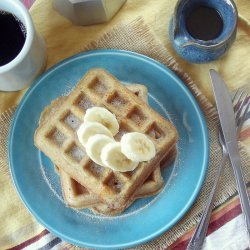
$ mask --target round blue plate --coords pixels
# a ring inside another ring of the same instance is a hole
[[[32,85],[23,98],[15,114],[9,134],[9,160],[13,180],[23,202],[38,221],[54,234],[68,242],[84,247],[113,249],[130,247],[147,242],[158,236],[176,224],[188,210],[195,200],[202,186],[207,170],[209,149],[207,128],[203,115],[191,93],[179,78],[170,70],[161,64],[145,56],[127,51],[111,50],[100,50],[79,54],[63,61],[46,72]],[[174,163],[161,171],[165,181],[165,186],[161,193],[153,197],[138,200],[126,211],[122,215],[114,217],[103,217],[94,215],[86,209],[76,210],[66,207],[63,201],[58,177],[50,160],[41,153],[34,145],[33,138],[35,129],[37,128],[40,115],[44,108],[54,99],[63,95],[67,95],[87,71],[97,66],[106,69],[120,80],[127,84],[132,83],[142,83],[147,86],[149,93],[149,104],[157,111],[168,119],[172,121],[178,130],[179,136],[177,157]]]

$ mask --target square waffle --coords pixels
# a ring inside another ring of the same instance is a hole
[[[78,208],[89,208],[95,213],[106,215],[117,215],[123,212],[125,208],[130,206],[136,199],[151,196],[159,193],[163,186],[163,180],[161,175],[160,166],[153,171],[153,172],[136,192],[134,197],[128,202],[126,206],[118,209],[112,209],[107,205],[103,203],[98,196],[92,194],[84,187],[68,175],[67,173],[62,170],[58,169],[60,177],[63,195],[65,201],[68,206]]]
[[[60,177],[61,184],[63,196],[65,201],[68,206],[76,208],[91,208],[96,213],[100,213],[106,215],[116,215],[122,212],[125,209],[110,209],[107,205],[103,204],[97,196],[88,192],[89,191],[72,178],[65,172],[58,167],[55,167]],[[135,199],[145,197],[157,194],[162,189],[163,185],[163,180],[161,174],[160,167],[157,167],[138,190],[136,191],[134,199],[130,200],[132,204]],[[46,107],[42,114],[39,122],[41,123],[46,122],[47,118],[50,116],[50,112],[55,112],[59,107],[65,97],[59,97]],[[138,84],[131,84],[127,86],[127,88],[148,104],[148,97],[147,89],[144,85]]]
[[[111,208],[115,209],[126,207],[138,188],[142,185],[152,172],[156,169],[160,162],[176,144],[178,136],[177,132],[174,126],[151,108],[142,100],[125,87],[112,75],[102,69],[94,69],[89,71],[70,94],[62,102],[59,109],[50,116],[45,123],[40,124],[35,133],[34,139],[35,145],[51,159],[54,164],[67,173],[80,184],[88,189],[91,193],[95,194],[105,203]],[[151,160],[147,162],[142,162],[134,171],[122,173],[113,171],[107,168],[96,168],[85,152],[84,148],[78,140],[76,133],[77,128],[83,120],[86,110],[93,106],[100,106],[106,108],[116,115],[120,128],[119,132],[115,137],[118,141],[125,132],[140,132],[150,136],[156,148],[156,156]]]
[[[166,166],[172,162],[175,159],[177,151],[175,146],[174,148],[172,148],[168,155],[163,159],[160,165],[160,167],[157,167],[146,180],[143,184],[136,192],[134,197],[130,199],[126,206],[121,208],[115,209],[110,208],[108,205],[102,203],[97,205],[99,206],[95,206],[91,207],[91,210],[95,213],[99,214],[112,216],[117,215],[121,213],[135,201],[135,199],[148,197],[156,194],[160,192],[163,186],[163,179],[161,175],[161,168],[162,166]]]

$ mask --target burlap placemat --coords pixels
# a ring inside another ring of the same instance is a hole
[[[150,57],[162,63],[174,71],[183,81],[189,88],[197,100],[205,115],[209,132],[210,148],[210,155],[208,173],[204,184],[199,196],[192,208],[181,221],[168,231],[161,236],[146,244],[137,247],[136,249],[148,249],[165,248],[170,245],[186,232],[198,222],[202,212],[213,183],[214,176],[219,163],[221,159],[221,148],[218,142],[218,117],[215,109],[205,96],[201,93],[187,73],[182,70],[167,50],[155,37],[153,33],[140,17],[131,23],[122,25],[112,30],[87,46],[81,46],[79,52],[82,51],[97,49],[121,49],[128,50],[140,53]],[[0,175],[3,179],[8,173],[7,146],[7,134],[15,107],[0,116]],[[235,193],[236,187],[231,166],[227,162],[220,181],[220,187],[215,200],[215,206],[219,205],[225,201],[229,196]],[[250,173],[246,170],[250,163],[250,159],[248,154],[243,145],[240,145],[244,175],[246,182],[250,182]],[[10,207],[18,205],[11,203],[7,205]],[[66,245],[70,248],[76,248],[69,244]],[[10,178],[6,178],[6,182],[11,182]]]

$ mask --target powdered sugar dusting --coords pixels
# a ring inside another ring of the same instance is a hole
[[[63,199],[58,193],[55,189],[55,187],[54,189],[55,185],[51,180],[51,178],[49,178],[45,171],[45,168],[42,163],[41,158],[41,153],[40,156],[40,168],[42,175],[43,178],[49,187],[52,192],[53,195],[59,200],[63,203],[64,203],[64,200]]]
[[[65,90],[63,94],[61,95],[63,96],[67,96],[71,93],[69,92],[73,92],[71,91],[73,90],[75,86],[73,86],[73,85],[69,83],[70,84],[66,84]]]

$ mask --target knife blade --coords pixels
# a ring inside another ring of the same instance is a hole
[[[250,204],[246,186],[243,178],[241,161],[238,147],[238,143],[236,125],[235,116],[232,101],[226,85],[223,80],[215,70],[211,69],[209,71],[214,95],[218,113],[222,131],[225,140],[226,146],[229,156],[230,161],[233,168],[234,173],[236,180],[239,195],[243,214],[245,218],[248,233],[248,237],[250,237]]]

